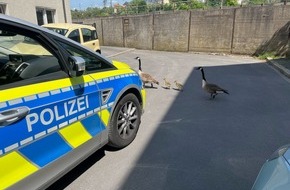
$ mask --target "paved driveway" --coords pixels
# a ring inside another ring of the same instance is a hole
[[[180,92],[172,89],[167,90],[160,87],[147,89],[147,102],[140,129],[135,141],[130,145],[122,150],[116,151],[105,148],[97,152],[71,172],[52,186],[51,188],[113,190],[117,189],[132,190],[167,189],[230,190],[247,190],[251,188],[262,164],[278,147],[290,142],[290,103],[289,99],[290,89],[289,81],[263,62],[249,57],[239,56],[226,56],[203,54],[163,52],[104,47],[101,51],[110,58],[127,62],[134,68],[138,69],[138,64],[134,57],[139,56],[142,60],[143,71],[148,72],[157,78],[163,86],[162,78],[166,77],[172,83],[175,79],[184,84],[184,91]],[[219,94],[215,100],[210,100],[209,95],[204,93],[201,88],[201,72],[193,69],[197,66],[204,66],[207,80],[220,85],[228,90],[230,95]]]

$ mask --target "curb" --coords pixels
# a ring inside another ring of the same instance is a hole
[[[287,77],[290,78],[290,73],[289,69],[286,68],[281,65],[274,60],[270,58],[267,58],[268,64],[272,66],[281,73]]]

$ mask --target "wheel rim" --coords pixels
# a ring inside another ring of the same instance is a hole
[[[130,102],[127,102],[123,105],[118,114],[117,126],[118,132],[121,138],[125,139],[133,135],[136,130],[138,126],[138,114],[137,107],[132,101],[128,101]]]

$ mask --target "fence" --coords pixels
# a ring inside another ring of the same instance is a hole
[[[242,7],[238,8],[204,10],[180,11],[163,14],[151,14],[132,16],[102,17],[79,20],[73,20],[76,22],[82,22],[86,24],[90,24],[95,23],[99,34],[101,45],[108,46],[114,46],[153,50],[172,51],[177,51],[184,52],[188,51],[203,52],[218,52],[240,54],[262,54],[266,52],[273,52],[279,55],[290,55],[289,51],[290,25],[290,5],[280,5],[278,6]]]

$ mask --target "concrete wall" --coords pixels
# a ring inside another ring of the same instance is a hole
[[[123,18],[124,32],[124,46],[127,47],[152,50],[153,48],[153,20],[153,16],[151,15],[147,15],[145,16],[127,17]]]
[[[194,11],[191,13],[190,36],[189,47],[189,51],[213,52],[227,52],[227,53],[231,52],[232,37],[233,31],[233,25],[235,9],[218,9],[220,10],[204,11]]]
[[[290,54],[289,44],[290,44],[290,5],[280,5],[278,6],[267,6],[245,7],[226,9],[200,10],[175,12],[164,14],[160,14],[137,16],[115,17],[103,17],[86,20],[81,21],[85,23],[91,23],[95,22],[102,31],[102,37],[101,44],[107,46],[132,47],[142,49],[170,51],[190,51],[213,52],[220,52],[240,54],[260,54],[271,51],[281,55]]]
[[[268,39],[270,39],[273,34],[273,28],[274,6],[268,6],[266,7],[253,7],[238,9],[236,9],[235,24],[234,29],[235,29],[233,41],[233,46],[232,53],[250,54],[256,51],[259,46],[264,43]]]
[[[124,47],[124,42],[123,23],[123,18],[119,17],[117,18],[110,18],[102,19],[102,32],[103,34],[102,39],[103,43],[107,45],[114,46]]]
[[[180,12],[178,13],[165,14],[155,15],[154,18],[154,31],[153,48],[154,50],[175,51],[188,51],[188,46],[189,32],[188,34],[189,26],[189,20],[190,12]]]
[[[272,30],[269,30],[270,33],[268,35],[264,40],[259,46],[256,51],[256,53],[271,52],[277,52],[277,54],[281,54],[283,55],[288,53],[290,57],[290,11],[289,7],[281,6],[277,7],[276,6],[273,12]]]

